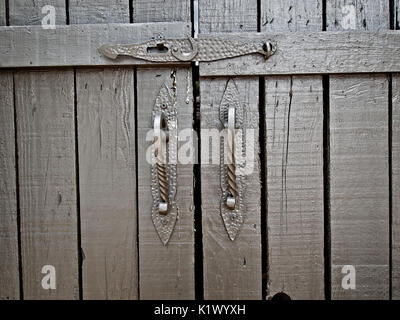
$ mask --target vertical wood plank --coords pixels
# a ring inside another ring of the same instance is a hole
[[[246,31],[257,31],[257,0],[237,0],[233,1],[215,0],[201,0],[199,3],[199,32],[202,33],[225,32]]]
[[[129,8],[129,0],[100,0],[94,1],[88,0],[69,0],[69,8],[70,24],[82,24],[105,23],[130,23]]]
[[[85,69],[77,71],[78,142],[79,150],[80,195],[83,262],[83,299],[137,299],[136,208],[135,140],[134,103],[134,73],[130,67],[120,69]]]
[[[277,1],[261,0],[261,30],[265,32],[310,31],[322,31],[322,4],[323,0],[312,1],[310,0],[303,1],[289,0]]]
[[[77,210],[76,187],[74,106],[74,80],[73,71],[22,71],[15,74],[15,101],[17,120],[18,155],[21,228],[21,250],[24,299],[77,299],[79,295],[77,236]],[[65,0],[39,1],[18,0],[9,2],[10,10],[10,25],[21,25],[40,24],[43,16],[41,9],[44,5],[53,5],[56,9],[56,24],[65,24]],[[46,290],[42,288],[41,281],[44,276],[41,272],[44,265],[53,265],[56,271],[56,290]]]
[[[268,228],[268,293],[272,296],[278,292],[283,291],[293,299],[324,299],[324,225],[323,190],[323,105],[322,82],[320,76],[296,76],[290,77],[284,76],[280,77],[266,78],[266,117],[267,143],[266,147]]]
[[[6,2],[3,0],[4,1],[0,1],[0,26],[5,26],[6,24]]]
[[[326,21],[327,25],[327,30],[367,30],[372,31],[389,29],[390,23],[389,16],[390,18],[389,9],[389,1],[385,0],[327,0],[327,17]]]
[[[160,22],[165,22],[182,21],[187,22],[191,21],[191,0],[133,0],[132,4],[133,10],[133,23]]]
[[[13,0],[9,1],[10,21],[10,25],[39,25],[42,23],[42,19],[48,14],[47,12],[43,13],[42,8],[47,5],[51,5],[55,8],[56,18],[56,25],[61,25],[66,24],[66,0]]]
[[[400,28],[400,0],[394,0],[394,28],[395,30],[399,30]]]
[[[252,119],[246,124],[246,128],[255,129],[255,143],[250,146],[254,151],[254,171],[247,178],[247,192],[245,196],[246,213],[247,217],[237,238],[232,242],[226,233],[220,213],[221,194],[219,164],[201,165],[202,213],[204,284],[204,299],[262,299],[261,227],[260,184],[260,172],[258,158],[259,151],[258,136],[259,115],[258,111],[259,87],[259,77],[249,78],[233,79],[240,93],[240,101],[245,107],[247,119]],[[233,1],[226,1],[222,0],[214,1],[204,0],[199,2],[199,33],[207,33],[244,31],[257,31],[257,0]],[[218,118],[219,107],[228,79],[224,78],[217,79],[200,78],[201,106],[201,130],[215,129],[219,127]],[[203,141],[201,145],[202,149],[207,148],[207,144]]]
[[[79,297],[78,275],[76,189],[75,178],[74,109],[73,71],[59,71],[24,71],[15,74],[15,82],[19,168],[22,262],[24,293],[24,299],[74,299]],[[53,265],[56,270],[56,290],[46,290],[42,288],[41,281],[44,276],[41,272],[44,265]]]
[[[257,78],[238,78],[234,80],[239,93],[240,103],[245,107],[246,119],[245,128],[254,130],[254,140],[245,146],[254,150],[254,159],[251,159],[253,170],[251,174],[247,176],[247,186],[244,198],[246,210],[246,216],[243,226],[234,242],[230,240],[224,226],[220,213],[220,203],[222,193],[220,183],[220,163],[202,163],[201,170],[202,183],[201,188],[202,195],[204,276],[204,299],[261,299],[262,282],[261,259],[260,190],[260,171],[258,158],[259,150],[258,134],[259,118],[258,106],[259,98],[258,94],[259,82]],[[223,78],[201,80],[201,131],[221,129],[221,125],[219,121],[219,106],[229,79]],[[208,141],[202,139],[202,149],[210,148]]]
[[[76,70],[77,95],[80,190],[81,220],[81,244],[84,257],[82,265],[83,299],[138,299],[138,291],[136,185],[134,95],[134,70],[130,68],[111,68],[109,69]],[[86,1],[72,0],[69,6],[70,23],[129,23],[129,0],[99,1]]]
[[[15,147],[14,110],[13,85],[13,74],[10,72],[1,72],[0,75],[0,262],[0,300],[19,299],[19,273],[18,250],[17,208],[16,189],[16,170]]]
[[[333,299],[387,299],[389,295],[389,211],[388,134],[388,81],[385,75],[330,76],[330,188],[331,242],[331,283]],[[347,30],[351,29],[370,30],[384,30],[389,28],[389,2],[385,0],[329,1],[327,3],[327,30]],[[344,265],[353,265],[356,271],[356,289],[343,289],[342,280],[345,275],[341,272]]]
[[[174,70],[162,68],[156,70],[143,68],[137,70],[138,154],[139,216],[139,249],[140,299],[194,299],[194,240],[193,217],[194,213],[193,196],[193,164],[180,164],[178,158],[177,175],[177,189],[176,198],[178,209],[178,217],[172,237],[165,247],[160,240],[153,225],[151,218],[152,199],[151,190],[151,166],[146,160],[146,153],[153,142],[145,140],[148,132],[153,129],[153,120],[152,110],[159,92],[163,85],[173,87],[173,80],[170,73]],[[178,127],[178,134],[182,129],[192,129],[193,105],[191,70],[186,68],[177,68],[176,73],[176,83]]]
[[[272,296],[278,292],[283,291],[293,299],[324,299],[324,215],[323,192],[323,113],[322,80],[320,76],[265,77],[266,128],[267,132],[266,150],[267,196],[268,278],[268,295]],[[300,1],[288,0],[277,2],[261,0],[261,28],[263,32],[314,31],[322,31],[322,1]]]
[[[392,182],[392,213],[393,217],[392,224],[392,299],[400,300],[400,74],[393,75],[392,88],[393,95],[392,106]]]

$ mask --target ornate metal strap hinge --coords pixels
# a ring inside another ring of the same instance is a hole
[[[155,228],[163,244],[166,245],[171,237],[177,218],[178,211],[175,199],[177,184],[177,167],[176,163],[177,149],[177,114],[175,97],[167,86],[163,86],[160,91],[157,97],[153,111],[154,149],[154,161],[151,168],[152,182],[151,188],[153,200],[151,217]]]
[[[276,45],[270,41],[266,41],[257,43],[231,41],[214,38],[194,39],[189,37],[182,39],[154,39],[146,42],[131,44],[104,45],[98,49],[99,52],[110,59],[115,59],[120,55],[132,57],[153,62],[165,63],[170,62],[195,61],[203,62],[212,61],[252,54],[261,54],[267,59],[276,52]]]
[[[225,129],[224,142],[221,146],[220,163],[220,171],[222,195],[220,207],[220,211],[225,227],[230,239],[234,241],[242,226],[245,218],[245,208],[244,197],[246,185],[246,176],[240,173],[244,163],[238,162],[236,155],[243,154],[246,148],[245,143],[245,110],[239,99],[239,93],[233,80],[229,80],[220,105],[220,120],[224,125]]]

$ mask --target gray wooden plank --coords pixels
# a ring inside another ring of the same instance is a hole
[[[389,29],[390,22],[389,19],[389,1],[383,0],[354,0],[350,1],[346,0],[327,0],[326,7],[327,7],[326,11],[327,17],[326,21],[327,25],[327,30],[369,30],[373,31],[378,30],[384,30]]]
[[[64,66],[72,66],[121,65],[150,64],[142,60],[124,57],[114,61],[103,56],[96,50],[104,44],[123,43],[127,44],[149,40],[157,36],[172,38],[186,37],[190,36],[190,27],[188,23],[176,22],[174,23],[134,24],[102,24],[58,26],[53,30],[45,30],[38,26],[22,27],[0,27],[0,61],[0,67]]]
[[[394,29],[399,30],[400,30],[400,0],[394,0]]]
[[[393,93],[392,110],[392,188],[392,249],[392,298],[399,300],[400,298],[400,74],[393,75],[392,88]]]
[[[194,214],[193,193],[193,164],[183,164],[178,161],[177,170],[177,189],[176,198],[178,209],[178,217],[172,237],[165,247],[159,238],[151,220],[152,197],[151,192],[151,166],[146,160],[146,154],[153,141],[146,141],[147,133],[154,127],[152,122],[153,116],[152,111],[157,96],[162,86],[173,87],[173,80],[170,73],[175,71],[169,68],[151,69],[138,68],[137,73],[137,109],[138,143],[139,229],[139,249],[140,299],[194,299],[194,223],[193,218]],[[178,126],[178,131],[192,128],[193,106],[192,79],[190,68],[177,68],[176,73],[176,87]]]
[[[324,217],[323,194],[323,111],[322,82],[321,77],[309,76],[297,76],[289,77],[266,77],[266,120],[267,137],[266,152],[267,188],[268,264],[268,293],[272,296],[278,292],[283,291],[293,299],[324,299]]]
[[[134,79],[133,68],[122,69],[87,69],[77,70],[76,78],[77,90],[80,190],[82,248],[84,255],[82,271],[83,271],[83,299],[137,299],[136,212],[135,138],[134,99]]]
[[[15,88],[17,124],[21,227],[22,264],[24,292],[24,299],[75,299],[79,297],[78,273],[77,230],[76,171],[75,165],[74,92],[73,86],[74,80],[72,71],[28,71],[15,73]],[[44,276],[41,272],[44,265],[53,265],[56,270],[56,290],[46,290],[42,288],[41,281]]]
[[[106,0],[69,0],[69,14],[70,24],[106,23],[129,23],[130,19],[129,8],[129,0],[112,0],[114,1]]]
[[[7,2],[3,1],[0,1],[0,26],[5,26],[6,24],[6,8],[5,3]]]
[[[0,300],[19,299],[19,273],[18,250],[17,211],[16,188],[16,170],[15,147],[14,110],[13,85],[13,74],[10,72],[1,72],[0,75],[0,213],[0,281]]]
[[[389,295],[389,227],[388,140],[388,81],[386,75],[356,75],[352,76],[336,76],[330,78],[330,188],[332,291],[332,299],[387,299]],[[356,290],[342,288],[342,269],[343,265],[353,265],[356,271]]]
[[[259,150],[258,135],[259,117],[258,106],[259,98],[258,94],[259,82],[257,78],[236,78],[234,82],[239,92],[239,98],[246,111],[246,123],[243,127],[254,130],[254,140],[247,144],[247,148],[253,148],[255,157],[250,165],[255,169],[247,176],[247,189],[244,199],[246,210],[246,217],[241,230],[234,242],[230,240],[224,226],[220,213],[221,190],[220,181],[220,163],[201,163],[201,179],[203,235],[204,289],[204,299],[262,299],[261,241],[260,171],[258,158]],[[228,78],[202,79],[200,84],[201,98],[201,131],[221,129],[221,125],[219,121],[219,106],[227,84]],[[201,145],[202,149],[209,148],[208,141],[203,141]]]
[[[10,21],[10,25],[14,26],[17,25],[38,25],[42,24],[42,19],[48,14],[42,12],[42,8],[47,5],[51,5],[55,8],[56,20],[56,26],[66,24],[66,0],[15,0],[9,1]]]
[[[281,77],[265,77],[266,127],[267,132],[266,151],[267,194],[268,258],[268,293],[270,297],[282,290],[293,299],[324,299],[324,216],[323,193],[323,104],[321,76],[279,76]],[[298,1],[288,0],[277,2],[261,0],[261,29],[265,32],[303,31],[308,32],[322,31],[322,1]]]
[[[171,22],[175,21],[190,22],[191,20],[191,0],[132,0],[133,18],[133,23],[158,22]]]
[[[226,1],[207,0],[203,0],[199,2],[199,32],[203,34],[219,32],[252,31],[257,32],[257,0]]]
[[[80,69],[76,71],[77,98],[80,189],[81,242],[84,257],[82,269],[83,299],[138,299],[137,234],[136,185],[134,95],[134,69],[128,68],[90,69]],[[129,23],[129,0],[99,1],[86,1],[72,0],[69,5],[70,22],[78,24],[89,23]]]
[[[244,107],[246,114],[246,128],[254,129],[255,141],[246,146],[253,149],[255,158],[251,160],[254,169],[247,177],[247,190],[244,200],[246,211],[246,217],[239,234],[234,242],[230,240],[224,226],[220,211],[220,203],[222,194],[220,182],[220,164],[211,164],[201,163],[201,180],[203,251],[204,281],[204,299],[262,299],[261,235],[260,174],[258,134],[259,115],[258,111],[259,87],[259,79],[256,77],[232,78],[239,92],[239,98]],[[240,33],[257,31],[257,0],[233,1],[207,1],[199,1],[199,32],[201,37],[208,33],[211,38],[217,33],[229,35],[235,31]],[[228,78],[215,79],[211,78],[200,78],[201,105],[200,109],[201,127],[200,132],[211,129],[221,129],[219,121],[219,105],[227,86]],[[203,141],[201,145],[201,153],[209,147],[207,141]]]
[[[279,2],[275,1],[261,0],[261,30],[264,32],[297,31],[322,31],[322,4],[323,0],[311,1],[284,0]]]
[[[337,76],[330,76],[330,206],[331,228],[331,275],[332,299],[387,299],[389,295],[389,231],[388,130],[388,79],[383,75]],[[327,2],[327,30],[385,30],[389,28],[389,2],[385,0],[359,0],[350,2],[341,0]],[[343,265],[351,265],[355,267],[356,275],[356,289],[344,289],[342,285],[343,274],[342,270]]]

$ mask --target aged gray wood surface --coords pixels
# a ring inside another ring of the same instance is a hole
[[[146,159],[146,154],[151,152],[152,135],[148,136],[149,130],[153,130],[153,116],[152,111],[160,89],[165,85],[172,90],[174,81],[171,73],[175,72],[176,82],[176,105],[178,117],[178,131],[192,128],[193,108],[193,100],[191,70],[187,68],[172,69],[168,68],[150,69],[139,68],[137,72],[137,113],[138,135],[138,173],[139,229],[139,263],[140,285],[140,299],[194,299],[194,225],[193,218],[194,214],[193,193],[193,164],[183,164],[178,162],[177,169],[177,187],[176,200],[178,208],[178,218],[171,238],[165,247],[158,236],[151,219],[152,202],[151,185],[151,165]]]
[[[42,12],[42,8],[48,5],[53,6],[55,10],[56,18],[56,25],[62,25],[66,24],[66,0],[13,0],[9,2],[9,8],[10,24],[11,26],[20,25],[38,25],[42,24],[43,18],[48,15],[48,11]]]
[[[135,139],[134,98],[134,73],[132,68],[103,69],[105,70],[89,69],[76,70],[78,121],[80,201],[82,245],[83,257],[83,299],[137,299],[136,209]]]
[[[116,60],[111,60],[101,55],[96,49],[105,44],[132,43],[150,40],[155,37],[162,36],[167,38],[186,37],[190,36],[190,27],[189,23],[176,22],[174,23],[140,24],[102,24],[59,26],[53,30],[44,30],[41,26],[19,27],[0,27],[0,41],[2,45],[0,49],[0,67],[64,66],[83,66],[148,64],[148,62],[128,57],[123,57]]]
[[[370,32],[350,32],[343,34],[339,32],[287,33],[275,34],[271,33],[243,34],[238,33],[213,35],[226,39],[236,41],[262,41],[271,40],[277,43],[277,52],[266,62],[263,57],[256,55],[251,55],[225,60],[200,64],[200,76],[254,75],[305,74],[338,73],[399,72],[400,58],[400,34],[398,30],[378,33]]]
[[[258,102],[259,98],[258,94],[259,82],[257,78],[233,78],[239,94],[239,101],[244,107],[246,114],[245,128],[250,129],[254,132],[254,139],[248,140],[245,149],[254,151],[254,158],[250,160],[249,166],[254,169],[247,177],[247,186],[244,198],[246,208],[244,224],[234,242],[230,240],[224,226],[220,213],[220,204],[222,195],[220,177],[220,164],[202,160],[201,171],[202,214],[204,277],[204,299],[261,299],[262,280],[261,259],[260,182],[258,126],[259,122]],[[219,106],[227,84],[228,78],[220,78],[216,79],[201,79],[201,132],[205,135],[207,130],[219,130],[223,129],[219,119]],[[211,149],[208,139],[202,139],[201,149]],[[219,139],[212,139],[213,143],[219,143]]]
[[[70,24],[78,24],[101,23],[129,23],[130,19],[129,14],[129,0],[99,0],[95,1],[81,0],[69,0],[69,14]]]
[[[331,275],[332,299],[387,299],[389,295],[389,226],[388,117],[388,78],[384,75],[371,75],[355,76],[330,76],[330,212],[331,220]],[[327,5],[327,20],[328,30],[358,29],[363,30],[386,30],[389,26],[388,0],[369,0],[348,3],[344,1],[330,1],[333,5]],[[343,276],[342,268],[345,264],[355,266],[356,276],[356,290],[344,289],[342,285]]]
[[[330,188],[332,293],[332,299],[387,299],[389,294],[389,227],[388,140],[388,81],[386,75],[335,76],[330,79]],[[345,275],[341,272],[344,265],[353,265],[356,271],[356,290],[343,290],[342,280]]]
[[[398,74],[393,75],[392,89],[393,93],[392,108],[392,180],[392,213],[393,217],[392,224],[392,294],[393,299],[400,299],[400,75]]]
[[[257,0],[230,1],[212,0],[199,0],[199,32],[205,34],[219,32],[229,32],[240,31],[257,32]]]
[[[0,4],[0,26],[5,26],[6,24],[6,10],[5,1],[1,1]]]
[[[178,21],[187,22],[191,21],[191,0],[132,0],[133,18],[133,23],[158,22],[169,22]]]
[[[268,284],[268,292],[271,297],[278,292],[283,291],[293,299],[324,299],[324,218],[323,195],[323,104],[321,76],[279,76],[281,77],[265,77],[266,129],[266,145],[265,156],[266,160],[267,188]],[[322,31],[322,1],[286,1],[277,2],[261,1],[262,23],[262,32],[277,31]]]
[[[1,72],[0,75],[0,262],[0,300],[19,299],[19,273],[18,250],[17,211],[16,184],[16,178],[15,139],[14,116],[13,81],[13,74],[10,72]]]
[[[238,236],[233,243],[229,238],[224,226],[220,212],[221,192],[220,163],[201,163],[201,185],[203,248],[204,288],[204,299],[262,299],[261,237],[260,170],[258,158],[259,150],[258,136],[259,114],[258,108],[259,92],[259,78],[246,78],[231,78],[239,93],[239,102],[243,105],[246,115],[246,123],[245,127],[254,130],[254,140],[245,146],[255,152],[251,164],[255,168],[247,178],[247,191],[244,197],[246,216]],[[224,35],[233,32],[257,31],[257,1],[253,0],[227,2],[222,0],[216,1],[199,1],[199,23],[200,37],[206,34],[213,37],[216,32],[220,32]],[[200,84],[201,106],[200,110],[201,120],[201,132],[212,129],[223,130],[219,118],[219,107],[229,79],[225,78],[216,79],[208,78],[200,78]],[[201,147],[202,151],[210,147],[208,143],[209,139],[202,139]]]
[[[78,127],[79,163],[81,234],[81,244],[83,252],[82,281],[83,299],[138,299],[137,235],[135,135],[134,84],[134,70],[130,67],[124,68],[92,69],[77,69],[76,74]],[[129,22],[129,8],[128,1],[113,1],[70,1],[70,19],[72,23]]]
[[[394,0],[394,29],[399,30],[400,30],[400,0]]]
[[[269,291],[270,295],[283,291],[295,299],[324,299],[324,225],[323,190],[323,109],[322,84],[321,77],[307,76],[284,77],[266,78],[266,120],[267,140],[266,151],[267,185],[268,267]]]
[[[33,71],[31,72],[16,72],[15,77],[15,87],[17,124],[21,225],[22,266],[24,291],[24,299],[77,299],[79,294],[78,281],[77,223],[76,181],[74,130],[74,110],[73,71]],[[44,265],[53,265],[56,270],[56,290],[43,290],[41,283],[44,276],[41,272]]]
[[[74,105],[74,80],[72,70],[64,71],[15,72],[15,103],[17,123],[19,182],[21,226],[21,250],[24,299],[75,299],[79,298],[77,236],[77,210],[76,187]],[[27,1],[15,1],[10,4],[10,24],[40,24],[39,20],[31,18],[37,13],[38,7],[42,3]],[[56,290],[44,290],[41,283],[45,274],[41,273],[44,265],[54,266],[56,273]],[[62,18],[63,2],[59,1],[60,6],[59,13]],[[64,23],[62,19],[57,23]]]

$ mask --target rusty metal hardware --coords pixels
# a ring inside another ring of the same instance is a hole
[[[246,176],[237,171],[245,165],[237,161],[236,154],[242,153],[246,148],[245,143],[246,130],[245,126],[246,120],[245,106],[240,102],[238,90],[234,81],[232,79],[228,81],[219,109],[220,120],[227,132],[226,138],[227,142],[227,147],[225,141],[223,147],[221,147],[220,162],[220,183],[222,192],[220,206],[220,213],[230,240],[234,241],[238,234],[245,220],[245,203],[244,198],[246,191]],[[240,134],[242,138],[241,141],[235,136]]]
[[[97,50],[105,56],[111,59],[115,59],[119,56],[128,56],[148,61],[161,63],[171,62],[194,61],[205,62],[219,60],[252,54],[261,54],[266,60],[276,52],[276,44],[270,41],[258,42],[260,43],[248,42],[231,41],[214,38],[208,38],[194,39],[190,37],[181,39],[154,39],[144,42],[132,44],[115,44],[117,45],[107,44],[102,46]]]
[[[168,137],[167,135],[168,129],[164,113],[159,112],[155,115],[154,122],[154,155],[156,159],[156,163],[158,175],[158,181],[161,200],[159,204],[159,213],[164,215],[168,213],[168,189],[166,155],[167,151],[167,143]]]
[[[178,210],[177,205],[175,200],[177,187],[177,166],[175,161],[177,153],[177,143],[178,139],[177,128],[177,117],[176,100],[175,96],[171,91],[168,86],[163,85],[158,94],[153,109],[154,143],[154,161],[151,167],[151,191],[153,200],[152,205],[151,217],[156,231],[164,245],[167,245],[172,234],[177,220]]]

